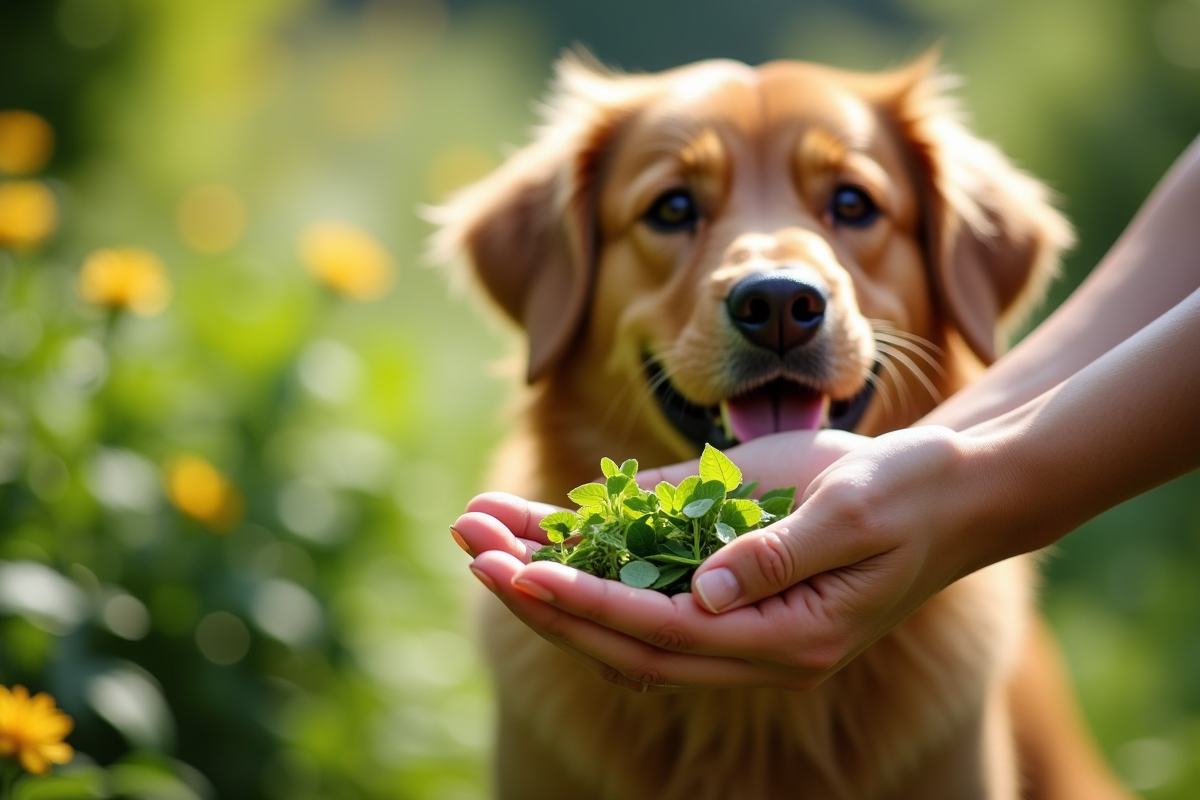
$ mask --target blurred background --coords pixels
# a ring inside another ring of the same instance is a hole
[[[484,173],[524,140],[556,53],[577,42],[624,70],[655,70],[702,58],[805,58],[863,70],[895,66],[940,41],[978,130],[1058,191],[1082,238],[1043,315],[1088,273],[1177,154],[1200,132],[1200,0],[842,0],[565,3],[519,0],[0,0],[0,684],[49,692],[75,720],[73,763],[17,787],[18,798],[126,797],[182,800],[420,798],[453,800],[486,797],[492,700],[471,633],[471,580],[445,529],[480,483],[489,452],[504,432],[503,405],[516,383],[498,364],[515,352],[516,336],[488,322],[421,258],[429,228],[416,211]],[[1048,561],[1044,604],[1063,642],[1091,725],[1123,779],[1150,799],[1200,797],[1200,474],[1126,504],[1068,537]]]

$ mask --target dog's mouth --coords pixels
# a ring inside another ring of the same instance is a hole
[[[683,395],[672,383],[660,364],[649,356],[645,360],[646,376],[664,414],[678,432],[701,450],[706,442],[721,449],[768,435],[786,431],[828,428],[851,431],[863,416],[874,392],[874,381],[868,379],[860,391],[849,398],[837,399],[788,378],[780,378],[729,397],[715,405],[696,404]]]

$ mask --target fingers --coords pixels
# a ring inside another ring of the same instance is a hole
[[[545,545],[549,543],[544,531],[538,526],[543,518],[561,508],[544,503],[530,501],[514,495],[500,492],[488,492],[476,496],[467,505],[466,512],[478,512],[493,517],[503,525],[517,538],[525,539]]]
[[[709,557],[695,573],[692,586],[699,602],[712,613],[722,613],[779,593],[798,583],[821,573],[859,563],[879,554],[886,547],[872,529],[875,524],[864,505],[854,500],[855,488],[851,483],[824,486],[791,515],[760,530],[744,534]]]
[[[799,632],[813,629],[816,621],[812,611],[818,604],[775,602],[716,616],[699,607],[691,594],[680,594],[670,597],[654,591],[633,588],[616,581],[602,579],[553,562],[537,562],[520,570],[512,579],[516,587],[566,612],[635,638],[656,648],[677,652],[720,657],[732,656],[759,661],[782,660],[784,652],[791,650]]]
[[[499,551],[515,557],[523,563],[529,563],[533,554],[542,544],[527,539],[515,537],[509,528],[495,517],[479,512],[468,511],[457,519],[450,527],[451,535],[463,550],[473,557],[489,551]]]
[[[772,666],[759,666],[738,658],[704,656],[668,651],[588,619],[577,616],[543,601],[536,596],[539,586],[528,581],[514,581],[520,569],[520,563],[510,555],[494,551],[480,555],[471,566],[474,573],[524,622],[543,637],[572,654],[579,654],[581,662],[598,671],[606,679],[628,688],[688,688],[730,686],[784,686],[802,688],[795,682],[804,679],[792,671]],[[615,677],[614,671],[626,680]],[[553,565],[538,563],[539,567]]]

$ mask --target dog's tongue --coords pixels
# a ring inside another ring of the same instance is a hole
[[[825,396],[794,384],[777,381],[743,395],[731,398],[722,405],[730,432],[739,441],[744,443],[772,433],[795,430],[815,430],[821,426],[825,409]]]

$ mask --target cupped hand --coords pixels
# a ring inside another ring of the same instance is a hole
[[[527,563],[533,550],[547,543],[537,523],[554,507],[496,494],[479,495],[453,527],[462,544],[475,558],[471,569],[522,621],[608,680],[636,690],[740,686],[806,689],[816,686],[956,578],[979,566],[963,548],[963,526],[972,522],[970,507],[953,501],[970,489],[969,447],[948,429],[929,427],[896,432],[871,441],[834,432],[772,436],[728,452],[749,479],[760,477],[771,487],[795,480],[809,488],[792,516],[740,537],[708,559],[694,577],[693,592],[670,597],[599,578],[552,562]],[[641,474],[647,484],[661,478],[677,480],[695,471],[692,464]]]

